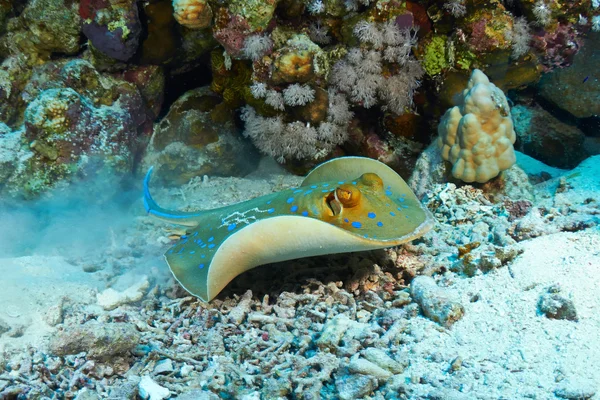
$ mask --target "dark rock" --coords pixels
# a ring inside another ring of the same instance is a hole
[[[121,2],[113,4],[106,0],[81,0],[79,10],[80,16],[84,19],[83,32],[97,50],[110,57],[120,61],[127,61],[136,53],[139,43],[142,28],[138,13],[138,9],[137,2]]]
[[[580,52],[575,56],[573,64],[567,68],[557,69],[542,77],[539,86],[539,91],[542,98],[554,106],[569,113],[576,118],[584,118],[594,116],[600,116],[600,78],[594,73],[594,69],[600,62],[600,33],[591,32]]]
[[[541,107],[535,106],[530,107],[522,106],[514,106],[511,111],[513,117],[515,132],[518,138],[515,148],[520,151],[551,166],[566,169],[572,169],[588,156],[584,146],[585,135],[576,127],[562,122]]]

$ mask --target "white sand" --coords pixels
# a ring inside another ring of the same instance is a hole
[[[0,268],[2,287],[0,291],[0,318],[8,325],[14,328],[20,326],[24,328],[23,335],[19,337],[10,337],[6,334],[0,336],[0,351],[23,348],[29,346],[41,346],[54,329],[46,322],[50,319],[49,312],[56,312],[55,308],[64,300],[65,304],[94,302],[96,290],[101,286],[101,282],[82,271],[81,267],[69,264],[62,257],[54,256],[25,256],[16,258],[0,258]]]
[[[591,387],[600,392],[600,276],[600,231],[596,228],[576,233],[560,233],[534,239],[523,243],[524,253],[511,265],[474,278],[456,279],[450,287],[459,294],[465,307],[465,316],[448,331],[440,331],[435,323],[420,317],[409,321],[409,326],[416,341],[408,344],[411,366],[407,372],[409,376],[424,377],[434,385],[425,385],[414,394],[424,396],[431,392],[436,382],[443,382],[443,386],[458,389],[472,398],[497,399],[514,399],[527,398],[550,399],[555,389],[569,384],[578,388]],[[571,294],[580,321],[552,320],[537,313],[537,303],[541,294],[552,284],[560,284],[563,294]],[[449,362],[458,356],[463,359],[463,367],[452,374],[447,373]],[[480,299],[474,303],[470,301],[476,294]]]

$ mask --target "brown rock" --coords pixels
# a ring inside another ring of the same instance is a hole
[[[89,321],[82,325],[69,327],[59,332],[51,338],[50,343],[51,352],[56,355],[63,356],[83,352],[87,352],[88,357],[100,360],[106,360],[116,357],[127,355],[139,342],[140,338],[140,334],[136,329],[135,325],[127,323],[101,323],[97,321]]]

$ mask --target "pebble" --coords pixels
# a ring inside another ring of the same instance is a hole
[[[185,364],[181,367],[180,372],[181,377],[186,377],[190,375],[190,374],[194,369],[195,368],[191,365]]]
[[[103,323],[93,320],[81,325],[75,325],[59,331],[51,337],[49,346],[53,355],[63,356],[83,352],[87,352],[88,357],[95,359],[109,359],[119,355],[125,355],[134,349],[140,340],[140,334],[134,324],[126,323]]]
[[[338,391],[339,399],[344,400],[352,400],[364,398],[376,388],[377,381],[368,376],[362,375],[352,375],[350,376],[343,376],[335,380],[336,387]]]
[[[252,290],[247,290],[242,296],[239,301],[237,305],[233,308],[231,310],[228,315],[229,320],[234,323],[238,325],[242,323],[245,319],[248,314],[251,310],[252,298]]]
[[[261,400],[260,392],[256,391],[250,393],[242,395],[240,398],[240,400]]]
[[[166,388],[161,386],[157,383],[149,376],[145,374],[141,379],[138,386],[139,391],[139,395],[142,399],[147,400],[162,400],[170,397],[170,391]]]
[[[154,371],[155,374],[167,374],[173,372],[174,370],[172,361],[169,359],[165,359],[158,361],[155,366]]]
[[[568,378],[561,382],[555,389],[554,393],[557,397],[565,399],[582,400],[589,399],[595,396],[597,391],[593,382],[588,381],[582,378]]]
[[[564,319],[572,321],[576,321],[578,320],[576,308],[572,300],[560,293],[560,288],[557,284],[547,289],[547,291],[541,295],[538,304],[539,311],[547,317],[553,319]]]
[[[404,372],[404,366],[392,358],[383,350],[372,347],[365,349],[362,353],[363,357],[382,368],[396,374]]]
[[[316,344],[321,350],[328,349],[335,352],[337,349],[339,343],[345,333],[349,328],[352,321],[344,314],[339,314],[327,321],[324,325],[319,338],[317,339]]]
[[[146,275],[140,281],[121,292],[119,292],[112,288],[107,289],[97,295],[97,302],[104,310],[111,310],[116,308],[121,305],[138,302],[143,298],[150,284]]]
[[[51,326],[55,326],[63,322],[64,308],[64,299],[61,299],[58,304],[49,308],[43,316],[43,318],[47,324]]]
[[[219,400],[219,397],[215,394],[209,391],[203,390],[196,389],[180,394],[177,398],[177,400]]]
[[[382,368],[376,364],[372,362],[362,358],[357,357],[353,357],[349,363],[348,368],[350,372],[364,375],[368,375],[376,378],[379,380],[385,381],[386,380],[393,375],[390,371]]]
[[[0,319],[0,336],[4,334],[5,333],[9,332],[11,328],[4,320]]]
[[[456,300],[453,297],[448,289],[438,287],[434,279],[428,276],[416,276],[410,284],[411,295],[413,299],[420,307],[424,315],[428,318],[448,328],[457,321],[461,319],[464,314],[464,307]]]
[[[84,388],[78,392],[76,398],[75,396],[74,400],[99,400],[101,399],[99,395],[95,392],[94,392],[87,388]]]

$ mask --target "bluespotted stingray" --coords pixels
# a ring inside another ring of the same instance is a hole
[[[210,301],[234,278],[247,270],[265,264],[312,256],[386,248],[410,241],[426,233],[434,224],[434,219],[427,209],[422,205],[402,178],[388,166],[376,160],[360,157],[343,157],[328,161],[318,166],[309,173],[300,186],[216,209],[188,212],[169,211],[158,206],[151,196],[148,188],[152,170],[149,170],[144,181],[144,204],[148,213],[164,221],[188,227],[175,245],[165,253],[166,260],[175,278],[187,291],[205,301]]]

